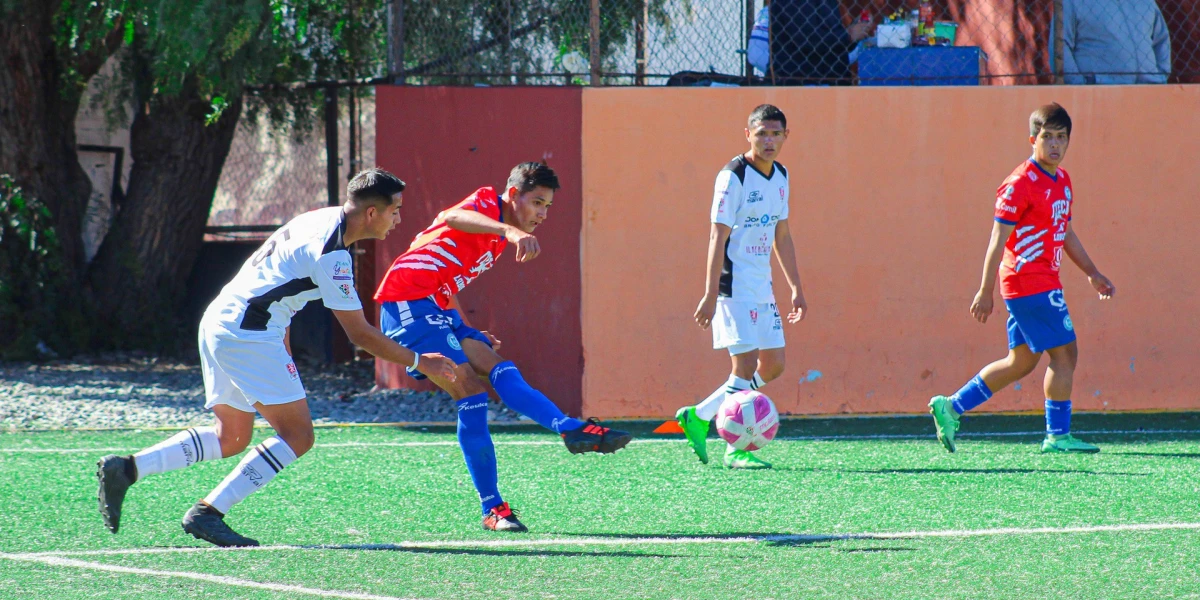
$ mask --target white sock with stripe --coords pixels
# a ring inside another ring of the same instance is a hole
[[[281,437],[274,436],[251,449],[228,476],[204,498],[204,502],[226,515],[231,507],[267,484],[284,468],[296,460],[296,455]]]
[[[728,380],[708,397],[696,406],[696,413],[698,417],[704,420],[712,420],[716,415],[721,404],[729,393],[751,389],[752,381],[740,378],[735,375],[730,375]]]
[[[753,378],[751,382],[750,389],[756,390],[762,387],[767,383],[757,371],[753,374]]]
[[[134,455],[138,479],[147,475],[167,472],[187,467],[205,460],[216,460],[222,458],[220,443],[214,427],[201,427],[184,430],[161,442]]]

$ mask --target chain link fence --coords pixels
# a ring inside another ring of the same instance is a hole
[[[276,227],[305,212],[344,201],[347,182],[360,169],[375,165],[375,102],[368,88],[325,88],[293,92],[309,96],[307,104],[322,103],[329,89],[338,96],[334,118],[299,127],[280,126],[265,112],[251,111],[243,115],[221,174],[207,226],[206,240],[265,239]],[[333,151],[337,185],[336,195],[331,199],[329,160],[331,140],[327,128],[331,123],[336,135],[336,146]]]
[[[394,8],[402,8],[398,39],[404,72],[390,80],[412,85],[996,85],[1142,83],[1200,83],[1200,3],[1195,0],[765,0],[396,0],[403,5],[380,4],[380,26]],[[356,170],[374,164],[375,112],[371,86],[332,87],[292,90],[298,104],[318,105],[328,90],[337,90],[337,109],[310,127],[280,126],[279,115],[244,113],[221,178],[209,222],[209,240],[265,237],[267,231],[301,213],[330,204],[330,180],[337,179],[336,199],[344,198],[345,183]],[[327,125],[336,129],[335,174],[329,171]]]
[[[1200,3],[1190,0],[787,0],[713,0],[404,0],[403,80],[410,84],[552,85],[557,84],[628,85],[689,84],[782,85],[1134,83],[1200,82]]]

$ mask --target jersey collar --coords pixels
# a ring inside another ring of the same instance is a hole
[[[1057,182],[1057,175],[1048,173],[1035,159],[1031,156],[1028,161],[1040,171],[1052,180]]]

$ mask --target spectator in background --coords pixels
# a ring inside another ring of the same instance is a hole
[[[1171,71],[1171,54],[1169,33],[1160,9],[1154,0],[1063,0],[1063,71],[1066,84],[1110,84],[1165,83]]]
[[[848,54],[857,42],[869,36],[874,28],[873,22],[857,22],[848,27],[844,26],[837,0],[772,0],[769,5],[771,61],[771,70],[768,75],[775,83],[787,85],[810,84],[847,85],[852,82]]]

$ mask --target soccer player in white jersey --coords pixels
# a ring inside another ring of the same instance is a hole
[[[779,108],[768,104],[757,106],[750,115],[745,133],[751,149],[736,157],[718,173],[712,207],[707,264],[706,290],[693,317],[700,327],[713,329],[714,349],[728,349],[733,367],[729,379],[698,405],[682,407],[675,415],[699,461],[708,463],[706,440],[711,421],[728,394],[760,387],[781,375],[785,367],[784,334],[772,287],[770,257],[773,252],[789,283],[791,303],[786,318],[792,325],[803,319],[807,310],[796,263],[795,250],[788,225],[789,186],[787,169],[775,160],[788,136],[786,117]],[[763,469],[772,466],[751,453],[728,447],[724,457],[725,467],[739,469]]]
[[[100,511],[109,530],[118,533],[123,500],[129,487],[146,476],[183,468],[202,461],[233,457],[248,447],[257,410],[277,433],[251,450],[222,482],[185,514],[182,524],[186,533],[219,546],[258,546],[257,541],[234,532],[223,520],[231,507],[271,481],[279,471],[307,452],[313,446],[314,434],[305,391],[290,352],[288,333],[291,317],[309,301],[320,300],[331,309],[351,341],[377,357],[409,366],[430,376],[454,379],[454,363],[437,353],[418,355],[394,342],[366,321],[354,286],[349,245],[364,239],[384,239],[398,222],[405,183],[387,171],[372,168],[359,173],[348,184],[348,199],[343,206],[315,210],[295,218],[275,232],[212,301],[201,319],[198,340],[208,408],[214,412],[216,426],[190,428],[131,456],[107,455],[98,462]]]

